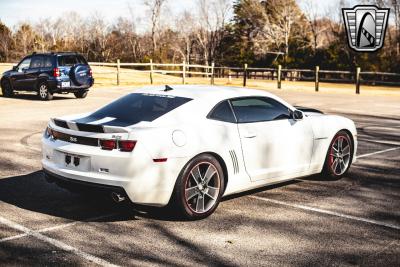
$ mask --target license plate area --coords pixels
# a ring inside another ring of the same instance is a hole
[[[69,81],[67,82],[61,82],[61,87],[63,88],[70,87],[70,82]]]
[[[61,161],[62,160],[63,161],[62,163],[66,168],[75,170],[84,171],[89,171],[90,169],[90,157],[72,154],[66,153],[62,153]]]

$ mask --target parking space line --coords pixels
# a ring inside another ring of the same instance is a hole
[[[115,267],[118,266],[107,261],[85,252],[78,249],[60,241],[42,234],[36,231],[34,231],[17,223],[14,222],[0,216],[0,223],[1,223],[11,228],[21,231],[30,236],[32,236],[40,240],[50,244],[61,249],[79,256],[86,260],[102,266],[111,266]]]
[[[392,151],[400,149],[400,147],[393,147],[395,148],[391,148],[387,149],[374,152],[360,155],[355,157],[357,158],[357,159],[370,156],[383,153]]]
[[[80,223],[97,220],[102,219],[116,215],[118,214],[116,213],[111,213],[113,214],[109,214],[95,217],[90,218],[80,221],[76,221],[69,223],[58,225],[46,228],[45,228],[38,230],[34,230],[39,233],[43,233],[56,230],[61,229],[68,227],[73,226]],[[28,233],[25,233],[16,235],[8,237],[7,237],[0,239],[0,243],[12,240],[21,238],[29,235]]]
[[[256,196],[249,196],[249,198],[251,198],[263,201],[281,205],[294,208],[325,214],[339,217],[353,220],[366,223],[372,224],[389,228],[397,230],[400,230],[400,225],[397,225],[379,221],[355,216],[343,214],[337,212],[311,207],[299,204],[295,204],[289,203],[282,201]]]

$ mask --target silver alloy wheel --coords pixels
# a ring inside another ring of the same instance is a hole
[[[47,86],[44,84],[42,84],[39,88],[39,93],[41,98],[45,99],[47,97],[48,91]]]
[[[208,162],[201,162],[192,168],[187,179],[185,186],[185,200],[188,206],[193,212],[198,213],[204,213],[208,211],[216,204],[220,191],[221,186],[220,177],[216,167],[212,163]]]
[[[330,152],[330,166],[334,174],[339,176],[343,174],[347,169],[350,163],[351,153],[351,145],[350,141],[346,136],[340,135],[338,135],[332,144]]]

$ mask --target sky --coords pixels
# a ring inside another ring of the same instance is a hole
[[[73,11],[78,13],[83,17],[89,17],[95,13],[99,14],[109,22],[111,22],[120,16],[130,18],[134,16],[138,30],[146,25],[146,6],[143,4],[144,0],[55,0],[0,0],[0,20],[8,26],[13,28],[20,22],[37,22],[41,19],[46,18],[55,18],[59,17],[66,12]],[[191,11],[195,8],[197,0],[168,0],[168,10],[172,14],[177,14],[185,10]],[[321,13],[326,13],[329,9],[337,4],[340,0],[299,0],[300,7],[304,7],[306,2],[313,2]],[[348,0],[349,4],[354,4],[360,1]],[[133,14],[132,15],[128,6],[130,6]]]

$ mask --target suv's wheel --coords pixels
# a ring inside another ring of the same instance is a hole
[[[2,92],[3,96],[6,97],[12,97],[14,94],[14,92],[10,83],[8,80],[4,80],[4,82],[3,80],[1,84]]]
[[[38,86],[38,96],[39,96],[41,100],[45,101],[47,100],[51,100],[53,99],[53,95],[50,91],[48,86],[47,83],[43,82],[40,82]]]
[[[330,144],[326,157],[324,168],[322,173],[325,177],[333,179],[338,179],[345,175],[349,168],[352,162],[353,148],[354,150],[352,140],[348,133],[344,131],[339,131],[334,137]]]
[[[206,154],[202,154],[191,160],[184,168],[178,178],[175,186],[173,198],[171,204],[176,206],[181,216],[187,219],[200,219],[205,218],[213,213],[219,204],[224,188],[224,174],[218,161],[210,155]]]
[[[87,96],[88,92],[87,90],[81,90],[77,92],[74,92],[75,97],[78,98],[85,98]]]

